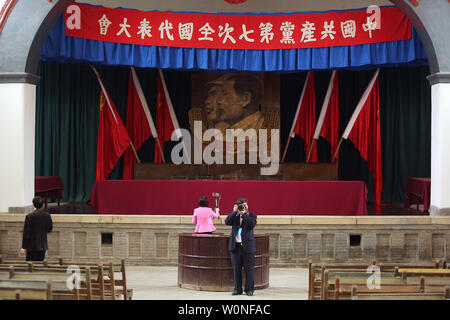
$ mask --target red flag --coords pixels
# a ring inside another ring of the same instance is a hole
[[[290,136],[294,137],[296,133],[297,135],[304,140],[304,148],[307,158],[313,139],[316,121],[315,108],[315,98],[314,81],[313,72],[309,71],[300,99]],[[317,150],[316,145],[314,145],[310,157],[309,162],[317,162]]]
[[[380,129],[380,117],[379,94],[379,80],[378,76],[379,70],[377,70],[356,108],[343,135],[345,139],[349,138],[359,151],[362,157],[367,161],[368,167],[373,176],[374,190],[374,201],[375,205],[381,205],[381,195],[383,187],[382,180],[381,138]]]
[[[336,71],[333,71],[328,88],[321,111],[314,135],[314,139],[318,140],[320,135],[330,143],[331,158],[333,156],[339,143],[339,111],[338,88],[338,76]],[[336,158],[338,158],[338,154],[336,154]]]
[[[127,129],[136,151],[140,149],[143,143],[151,136],[157,137],[156,130],[143,91],[136,73],[132,66],[130,69],[130,74],[128,90],[127,107],[127,118],[126,125]],[[133,179],[134,153],[131,146],[125,151],[124,162],[124,180],[129,180]]]
[[[167,89],[161,69],[159,71],[158,84],[157,95],[156,118],[156,127],[157,135],[159,136],[162,150],[164,150],[164,146],[165,142],[171,139],[171,136],[174,130],[179,128],[179,127]],[[155,144],[155,155],[154,159],[155,163],[161,163],[162,161],[161,153],[157,144]]]
[[[96,174],[96,180],[105,180],[113,169],[119,159],[130,143],[130,139],[112,100],[111,99],[97,71],[92,67],[97,76],[101,87],[100,106],[97,153]]]

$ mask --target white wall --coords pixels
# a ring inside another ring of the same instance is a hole
[[[21,207],[30,206],[34,195],[34,161],[35,115],[36,85],[16,83],[14,84],[0,84],[0,135],[1,139],[0,144],[0,212],[8,212],[8,207]]]
[[[438,213],[435,209],[444,209],[444,212],[439,212],[440,215],[450,215],[450,186],[450,83],[439,83],[433,85],[431,90],[432,98],[432,109],[431,156],[431,198],[430,203],[431,207],[430,212],[433,216]]]

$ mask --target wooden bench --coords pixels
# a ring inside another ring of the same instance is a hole
[[[73,265],[81,267],[86,267],[88,266],[95,267],[99,265],[99,263],[95,263],[80,261],[75,261],[65,260],[62,258],[58,258],[57,261],[50,261],[46,260],[42,261],[33,261],[33,262],[21,260],[4,260],[0,254],[0,265],[6,265],[11,266],[9,265],[17,266],[28,265],[31,263],[36,267],[41,266],[45,267],[66,268],[69,266]],[[121,272],[123,267],[125,266],[125,260],[122,258],[120,263],[112,263],[114,267],[115,272]],[[111,265],[111,261],[110,263],[100,263],[105,267]]]
[[[351,291],[351,286],[356,285],[363,290],[368,290],[367,280],[373,273],[367,271],[370,265],[340,264],[329,265],[317,264],[313,264],[309,260],[309,299],[328,299],[334,296],[335,300],[341,297],[349,298]],[[382,287],[379,291],[399,293],[415,293],[419,292],[434,293],[438,293],[442,291],[445,285],[450,284],[450,278],[445,278],[445,275],[449,274],[447,269],[438,269],[442,263],[436,261],[435,263],[427,265],[379,265],[379,274]],[[419,277],[422,275],[432,275],[441,278],[434,280],[427,278],[426,290],[421,291],[420,282]],[[376,265],[376,261],[372,261],[372,265]],[[447,267],[444,262],[443,266]]]
[[[450,284],[450,277],[445,277],[407,276],[406,272],[402,272],[401,276],[395,275],[395,272],[384,272],[380,273],[379,283],[380,287],[371,289],[367,282],[371,275],[364,272],[359,272],[335,269],[337,270],[325,270],[320,293],[320,299],[326,300],[332,298],[337,299],[350,298],[353,287],[356,287],[359,293],[366,294],[399,294],[404,293],[413,294],[411,293],[420,294],[418,293],[435,294],[442,293]]]
[[[52,283],[49,281],[35,281],[31,282],[27,281],[16,281],[0,280],[0,299],[3,300],[52,300]]]
[[[446,286],[443,291],[430,293],[425,292],[413,293],[395,293],[391,292],[387,293],[359,293],[356,286],[352,287],[352,292],[351,299],[354,300],[450,300],[450,286]]]
[[[94,276],[98,267],[99,268],[100,264],[86,262],[66,261],[61,258],[56,261],[30,262],[15,260],[3,260],[0,255],[0,271],[4,268],[8,268],[12,266],[16,268],[16,270],[22,270],[26,269],[30,272],[46,272],[50,269],[56,272],[66,272],[69,266],[76,266],[83,269],[90,267]],[[103,281],[104,285],[111,287],[111,291],[113,291],[113,287],[118,285],[118,289],[114,288],[114,292],[122,295],[125,300],[131,300],[133,295],[133,289],[127,288],[126,275],[126,266],[125,261],[123,258],[120,264],[108,263],[110,264],[101,264],[106,272],[106,277]],[[115,279],[114,272],[121,273],[121,279]],[[97,273],[97,280],[94,279],[94,284],[100,282],[100,277]],[[111,279],[113,279],[114,286],[110,283]],[[115,298],[115,295],[111,296]]]
[[[406,293],[440,293],[444,292],[446,287],[449,285],[450,281],[441,283],[429,283],[431,279],[427,279],[423,276],[421,276],[418,282],[409,280],[408,278],[406,283],[403,282],[399,284],[383,284],[378,288],[369,288],[366,283],[357,283],[350,281],[341,281],[341,277],[336,277],[333,288],[334,298],[335,300],[342,299],[351,299],[352,294],[352,290],[356,290],[358,293],[365,294],[388,294],[393,293],[397,294]]]
[[[401,274],[405,274],[408,276],[418,276],[437,277],[450,277],[450,269],[434,269],[414,268],[398,268],[398,273]]]
[[[367,282],[371,274],[364,271],[348,270],[328,270],[328,269],[324,271],[323,281],[321,281],[321,286],[320,299],[325,300],[329,299],[332,294],[339,290],[339,285],[350,285],[357,284],[361,286],[367,286]],[[387,271],[379,273],[380,279],[380,286],[401,286],[406,285],[406,280],[398,277],[394,277],[394,272],[385,272]]]
[[[96,268],[86,267],[81,267],[78,276],[80,283],[80,287],[77,292],[67,289],[67,281],[70,275],[65,268],[53,268],[37,267],[35,268],[9,266],[8,268],[0,268],[0,279],[14,281],[26,281],[30,282],[35,281],[52,280],[53,283],[58,286],[58,290],[54,290],[54,299],[98,299],[102,300],[107,299],[120,299],[121,292],[114,287],[118,284],[114,279],[114,272],[111,272],[111,266],[104,271],[103,266],[101,265]],[[122,281],[119,282],[122,286]]]
[[[367,264],[332,264],[328,265],[322,264],[313,264],[311,260],[309,262],[309,274],[308,293],[308,297],[310,300],[323,298],[323,293],[322,282],[321,280],[323,277],[325,270],[329,269],[330,270],[334,269],[345,270],[360,270],[361,272],[365,272],[366,276],[371,276],[367,272],[367,268],[371,265]],[[410,264],[400,265],[400,267],[414,268],[433,269],[439,268],[440,264],[441,264],[439,260],[434,263],[425,265],[414,265]],[[381,272],[386,271],[395,271],[396,266],[398,269],[399,265],[389,264],[384,264],[380,263],[379,267]],[[372,265],[376,265],[376,260],[372,260]]]
[[[430,277],[422,275],[419,277],[414,274],[408,276],[406,272],[402,272],[400,277],[393,272],[382,272],[379,274],[380,278],[380,289],[370,289],[367,282],[371,275],[364,272],[350,272],[339,270],[326,270],[322,287],[321,299],[328,299],[333,292],[334,298],[338,300],[341,295],[350,296],[350,286],[356,285],[358,289],[364,291],[361,293],[375,293],[379,292],[388,293],[403,293],[407,292],[414,293],[414,292],[435,293],[443,292],[446,286],[450,286],[450,277],[436,277],[436,273],[432,273],[435,277]]]

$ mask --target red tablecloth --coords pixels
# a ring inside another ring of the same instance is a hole
[[[43,197],[62,199],[63,186],[63,182],[59,176],[35,176],[35,195]]]
[[[96,213],[103,214],[147,214],[170,215],[191,215],[198,202],[198,198],[203,195],[208,195],[210,207],[214,207],[215,203],[211,192],[218,192],[222,197],[220,203],[221,214],[225,215],[231,211],[236,200],[242,197],[248,199],[250,211],[260,215],[367,215],[366,199],[367,195],[367,189],[365,183],[361,181],[236,181],[232,180],[214,181],[184,180],[107,180],[96,182],[91,195],[91,202]]]
[[[430,196],[431,178],[420,178],[412,177],[407,179],[407,183],[405,189],[405,200],[404,204],[405,208],[409,208],[411,204],[424,204],[424,211],[428,211],[430,203]]]

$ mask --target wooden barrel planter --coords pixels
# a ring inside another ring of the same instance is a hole
[[[229,235],[217,234],[210,235],[185,233],[179,235],[178,283],[178,286],[186,289],[208,291],[232,291],[234,287],[233,272],[230,254],[228,250]],[[254,286],[255,290],[268,288],[269,284],[269,234],[255,234],[255,242],[256,248],[254,270]],[[245,273],[243,270],[243,283],[245,283]]]

